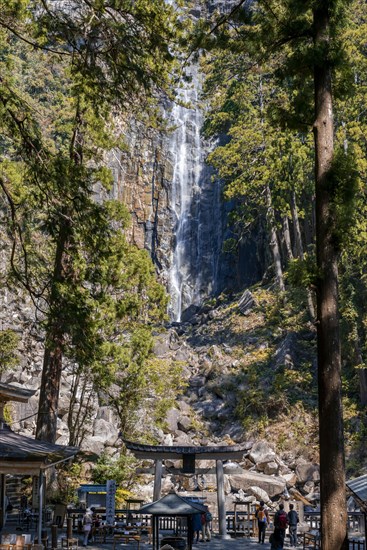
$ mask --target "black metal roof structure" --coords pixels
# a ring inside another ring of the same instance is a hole
[[[139,509],[139,513],[143,513],[161,516],[187,516],[199,513],[202,513],[206,511],[206,507],[199,503],[191,502],[186,498],[184,498],[173,492],[164,496],[157,501],[144,505]]]
[[[187,519],[187,549],[192,550],[193,535],[192,524],[192,518],[194,514],[203,514],[207,509],[205,506],[199,503],[191,501],[186,497],[186,498],[180,496],[174,492],[171,492],[156,501],[141,507],[137,512],[144,514],[153,514],[153,519],[152,523],[153,527],[153,550],[157,550],[159,546],[159,517],[166,516],[176,517],[179,516],[185,516]]]

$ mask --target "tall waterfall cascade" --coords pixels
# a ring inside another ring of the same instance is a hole
[[[221,198],[221,182],[213,178],[213,170],[204,162],[211,147],[201,134],[205,109],[201,101],[201,81],[200,66],[194,63],[186,70],[187,74],[177,91],[177,100],[171,103],[162,98],[162,107],[169,131],[163,132],[147,127],[133,116],[118,120],[118,125],[127,145],[125,148],[111,150],[107,156],[106,161],[114,176],[114,184],[109,196],[124,203],[131,213],[131,225],[127,231],[127,238],[140,248],[145,248],[149,253],[155,266],[159,280],[164,284],[170,295],[169,314],[172,321],[183,322],[195,311],[195,306],[201,306],[206,298],[225,292],[237,291],[259,279],[257,252],[253,243],[241,243],[233,253],[223,252],[223,242],[233,237],[232,229],[227,219],[234,205],[223,202]],[[208,10],[219,9],[224,11],[232,3],[219,0],[208,0]],[[198,18],[203,6],[190,11],[190,16]]]
[[[177,101],[173,106],[170,116],[171,125],[173,129],[168,144],[168,156],[172,165],[172,180],[171,207],[173,215],[173,248],[169,275],[170,313],[173,320],[180,321],[182,312],[191,305],[199,306],[205,297],[215,291],[222,235],[222,227],[220,207],[220,192],[219,183],[212,181],[210,169],[204,164],[208,148],[201,135],[203,116],[200,104],[201,83],[198,67],[194,65],[189,70],[191,81],[178,91]]]

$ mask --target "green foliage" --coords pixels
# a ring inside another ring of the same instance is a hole
[[[137,461],[133,456],[121,453],[117,459],[104,454],[100,456],[92,471],[92,482],[100,484],[105,484],[107,480],[114,479],[117,485],[121,489],[130,489],[136,479],[136,471]]]
[[[17,348],[19,343],[19,335],[14,331],[10,329],[0,331],[0,373],[4,372],[13,368],[17,365],[19,360],[17,352]]]
[[[351,220],[353,220],[356,209],[357,201],[357,193],[359,186],[359,176],[356,165],[356,161],[353,149],[350,146],[347,151],[339,149],[335,153],[333,165],[328,174],[328,180],[327,184],[332,198],[332,208],[334,209],[335,223],[335,227],[334,238],[337,242],[339,247],[348,242],[348,236],[351,226]]]
[[[311,288],[316,285],[317,277],[317,268],[314,255],[310,254],[306,254],[301,258],[296,258],[290,261],[287,272],[287,279],[292,286],[302,288]]]
[[[62,464],[56,467],[57,469],[56,484],[57,488],[55,490],[54,485],[48,497],[49,502],[54,504],[58,503],[67,504],[77,504],[77,490],[82,482],[81,476],[82,472],[82,465],[78,462],[74,462],[70,465]]]
[[[164,289],[157,282],[153,265],[147,253],[130,244],[127,234],[128,216],[125,208],[113,201],[95,201],[96,189],[105,197],[111,187],[112,174],[103,164],[104,153],[121,142],[117,126],[116,111],[157,123],[156,112],[158,93],[167,87],[171,74],[177,10],[162,0],[132,2],[120,0],[109,6],[95,0],[76,4],[72,11],[64,10],[62,5],[35,1],[27,17],[20,19],[26,3],[8,3],[8,25],[0,18],[0,67],[2,75],[0,86],[0,125],[3,136],[0,146],[3,167],[0,184],[8,205],[5,217],[12,243],[11,260],[14,285],[22,285],[30,295],[41,315],[45,338],[45,358],[40,407],[46,407],[50,396],[44,394],[52,373],[57,401],[57,384],[65,359],[77,367],[77,376],[91,377],[92,389],[106,396],[113,384],[126,394],[118,397],[124,402],[123,422],[129,407],[136,407],[147,394],[147,367],[152,350],[152,327],[164,318],[167,299]],[[55,426],[52,410],[41,410],[37,430],[39,435],[52,439]],[[57,376],[50,366],[50,358],[57,355]],[[68,424],[80,412],[71,409]],[[42,432],[42,424],[47,422],[46,434]]]

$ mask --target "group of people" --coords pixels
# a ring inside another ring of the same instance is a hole
[[[201,542],[209,542],[211,539],[211,529],[212,515],[206,505],[206,511],[202,513],[194,514],[192,519],[193,525],[192,523],[192,528],[194,535],[195,542],[199,542],[200,532],[202,536]]]
[[[292,547],[297,547],[297,525],[299,522],[299,518],[293,504],[290,504],[288,514],[284,509],[284,504],[280,503],[278,511],[275,513],[274,520],[274,531],[270,536],[269,541],[271,544],[271,550],[282,550],[284,546],[285,535],[287,527],[289,527],[290,543]],[[264,501],[260,501],[260,507],[256,510],[255,517],[257,518],[259,543],[264,545],[267,525],[270,523],[268,510],[265,505]]]

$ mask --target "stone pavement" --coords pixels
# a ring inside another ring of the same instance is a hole
[[[266,542],[263,544],[258,544],[257,540],[252,538],[239,538],[235,539],[233,538],[224,540],[217,538],[214,536],[210,542],[203,543],[201,542],[193,544],[193,550],[270,550],[270,543]],[[91,550],[111,550],[112,546],[112,543],[90,543],[87,548]],[[120,544],[116,545],[116,550],[137,550],[137,543],[130,543],[128,544]],[[140,550],[152,550],[152,545],[143,540],[140,545]],[[287,542],[284,546],[285,550],[290,548]],[[83,548],[81,544],[82,540],[80,540],[80,546]]]

